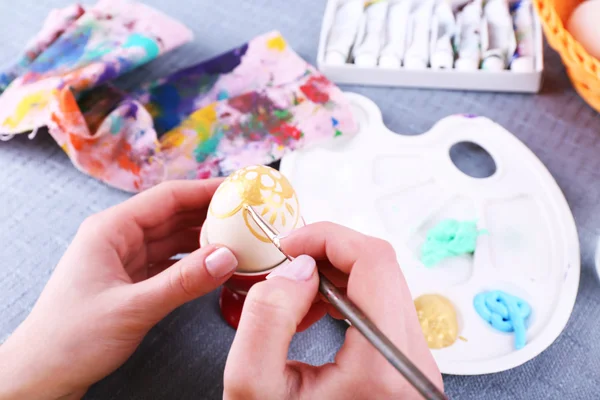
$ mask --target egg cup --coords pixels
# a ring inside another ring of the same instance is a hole
[[[237,329],[245,300],[250,289],[255,284],[264,281],[267,275],[273,271],[277,266],[265,271],[251,273],[235,272],[229,280],[224,283],[219,300],[219,306],[224,319],[232,328]],[[289,262],[285,259],[284,263]]]
[[[245,207],[250,206],[277,232],[285,234],[306,224],[301,216],[298,198],[288,179],[276,170],[267,166],[249,166],[233,172],[223,181],[211,199],[206,219],[202,227],[200,238],[201,247],[210,244],[224,245],[233,252],[238,262],[237,270],[225,284],[220,297],[220,307],[224,318],[233,328],[237,328],[247,293],[254,284],[265,280],[267,275],[275,268],[288,261],[286,257],[270,240],[252,218]]]

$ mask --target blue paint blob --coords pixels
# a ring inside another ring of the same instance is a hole
[[[0,73],[0,95],[16,77],[16,75],[11,73]]]
[[[526,343],[526,322],[531,313],[531,307],[523,300],[515,296],[506,293],[502,291],[497,290],[478,294],[474,299],[474,307],[477,313],[487,322],[496,329],[503,332],[514,332],[515,336],[515,348],[520,349],[524,347]]]
[[[180,124],[184,117],[178,111],[180,103],[180,96],[176,87],[168,84],[157,87],[152,91],[150,101],[158,110],[159,115],[155,117],[154,121],[156,129],[160,134],[168,131]]]
[[[339,121],[335,118],[333,117],[331,118],[333,127],[336,127],[339,123]]]

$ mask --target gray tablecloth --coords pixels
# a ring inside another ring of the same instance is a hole
[[[426,131],[439,119],[453,113],[474,113],[492,118],[524,141],[549,169],[564,192],[577,222],[582,252],[582,272],[579,296],[569,324],[554,344],[535,359],[511,371],[486,376],[464,377],[445,376],[447,393],[454,399],[598,399],[597,385],[600,380],[600,290],[592,261],[600,226],[600,116],[586,105],[574,92],[557,55],[547,48],[545,59],[545,84],[539,96],[358,87],[343,87],[371,97],[382,110],[385,122],[393,131],[414,134]],[[31,141],[22,136],[0,146],[0,339],[8,336],[27,315],[60,257],[84,217],[126,199],[128,195],[110,188],[77,171],[48,135],[40,135]],[[87,399],[217,399],[222,397],[222,372],[234,331],[223,322],[218,311],[216,292],[178,309],[152,330],[133,357],[115,373],[90,389]],[[150,4],[181,20],[195,32],[194,42],[130,74],[124,82],[130,84],[167,73],[225,51],[269,30],[278,29],[301,56],[314,63],[325,1],[209,0],[147,0]],[[67,4],[69,0],[0,0],[0,64],[11,60],[38,29],[51,8]],[[289,352],[292,358],[316,364],[332,361],[343,339],[344,327],[329,319],[324,319],[312,328],[296,337]]]

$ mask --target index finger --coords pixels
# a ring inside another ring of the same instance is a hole
[[[213,195],[223,179],[218,177],[213,179],[199,180],[167,181],[145,191],[114,207],[112,211],[126,219],[132,220],[142,229],[152,228],[168,220],[175,215],[182,212],[198,210],[208,207]]]
[[[292,232],[287,236],[281,239],[281,244],[285,252],[294,257],[303,254],[309,255],[317,260],[327,259],[333,266],[347,274],[351,272],[353,266],[359,258],[377,252],[374,256],[380,261],[396,263],[396,255],[391,247],[383,252],[378,252],[376,248],[381,246],[381,240],[365,235],[359,232],[343,226],[328,222],[319,222],[302,227]]]

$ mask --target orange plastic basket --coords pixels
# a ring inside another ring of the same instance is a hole
[[[583,0],[533,0],[536,9],[541,21],[545,35],[550,46],[559,53],[566,68],[569,77],[578,93],[591,106],[600,113],[600,61],[588,54],[586,50],[577,42],[565,28],[568,19],[574,10]]]

